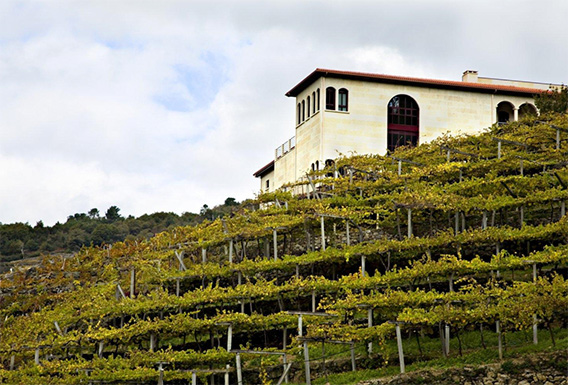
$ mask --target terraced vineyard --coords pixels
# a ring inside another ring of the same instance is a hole
[[[337,159],[332,168],[310,175],[302,182],[283,190],[304,191],[295,195],[285,191],[262,195],[244,204],[238,215],[160,234],[145,243],[118,243],[102,248],[86,248],[71,258],[44,257],[41,266],[8,274],[0,280],[1,300],[0,355],[2,362],[0,382],[15,384],[246,384],[319,381],[335,372],[392,367],[404,372],[407,364],[451,359],[484,350],[503,358],[530,346],[566,344],[565,326],[568,322],[568,215],[568,116],[558,115],[491,128],[479,136],[445,137],[416,148],[399,149],[390,156],[358,156]]]

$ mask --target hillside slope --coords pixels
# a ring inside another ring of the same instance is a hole
[[[305,194],[293,196],[285,191],[262,195],[243,204],[237,215],[161,233],[147,241],[121,242],[98,248],[85,248],[70,258],[44,257],[40,267],[8,273],[0,280],[0,339],[0,382],[14,384],[64,384],[97,383],[175,384],[276,383],[286,368],[290,380],[321,383],[335,372],[347,372],[361,368],[390,372],[431,363],[458,363],[468,359],[480,361],[518,355],[528,351],[566,348],[568,313],[568,215],[568,115],[540,117],[547,122],[527,121],[492,127],[479,136],[445,137],[416,148],[399,149],[391,156],[359,156],[337,159],[334,168],[310,175],[310,181],[296,186]]]

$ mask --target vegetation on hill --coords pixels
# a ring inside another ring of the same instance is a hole
[[[400,148],[388,157],[375,155],[340,158],[328,169],[310,174],[309,179],[237,206],[233,214],[192,225],[173,228],[146,240],[126,240],[109,245],[84,247],[71,257],[45,256],[37,268],[16,270],[0,279],[0,362],[0,382],[33,384],[126,383],[149,384],[224,383],[265,384],[277,382],[287,368],[290,382],[352,383],[367,375],[392,374],[402,367],[401,357],[408,369],[439,365],[457,365],[509,358],[529,352],[566,349],[568,342],[568,215],[568,115],[552,114],[529,120],[491,127],[478,136],[443,137],[415,148]]]
[[[238,205],[234,198],[227,198],[223,204],[210,208],[205,204],[198,214],[186,212],[180,215],[169,212],[159,212],[151,214],[146,214],[136,218],[132,216],[124,217],[120,214],[120,209],[116,206],[110,206],[103,216],[96,207],[85,213],[77,213],[68,217],[65,223],[57,223],[52,226],[45,226],[41,220],[34,226],[24,223],[0,224],[0,262],[3,262],[38,256],[42,254],[70,254],[78,251],[84,246],[99,246],[120,241],[139,241],[146,240],[161,232],[173,229],[180,226],[197,225],[205,220],[211,220],[231,213]]]

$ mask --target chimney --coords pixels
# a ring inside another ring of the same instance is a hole
[[[466,82],[477,83],[478,81],[478,71],[472,70],[465,70],[462,76],[462,82]]]

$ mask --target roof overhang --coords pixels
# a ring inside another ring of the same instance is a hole
[[[262,177],[271,172],[274,170],[274,160],[261,168],[253,174],[255,178],[256,177]]]
[[[489,84],[442,80],[417,78],[368,73],[347,71],[342,71],[317,68],[284,95],[290,97],[295,97],[321,77],[334,78],[365,81],[389,84],[409,85],[411,86],[453,90],[471,92],[514,95],[523,96],[539,94],[543,92],[541,89]]]

